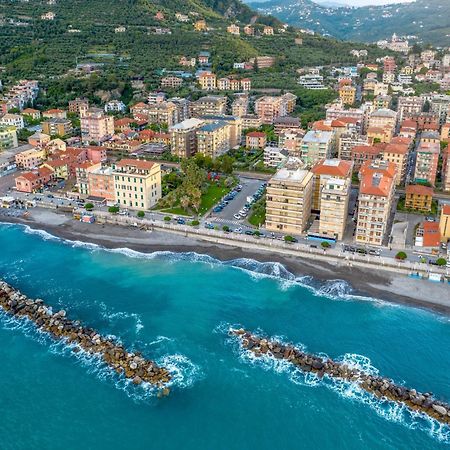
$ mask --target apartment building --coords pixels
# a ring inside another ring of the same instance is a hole
[[[341,241],[344,237],[348,216],[348,210],[350,197],[351,183],[351,179],[333,178],[328,178],[325,182],[320,193],[320,208],[319,231],[321,235],[333,237]]]
[[[177,124],[169,128],[169,130],[171,141],[171,153],[176,156],[183,158],[191,157],[197,152],[197,131],[205,122],[202,120],[195,118],[191,118]]]
[[[31,170],[39,167],[45,160],[47,156],[47,151],[42,148],[31,148],[33,149],[26,150],[16,154],[15,158],[15,162],[18,168],[22,169]]]
[[[351,180],[352,176],[353,162],[336,159],[324,159],[315,164],[311,171],[314,175],[313,182],[313,189],[312,210],[316,212],[321,211],[321,193],[328,180],[332,179]]]
[[[411,184],[406,186],[405,191],[405,208],[411,210],[422,212],[427,212],[431,211],[432,206],[433,194],[433,188],[426,186],[418,184]]]
[[[352,105],[355,103],[356,97],[356,88],[353,86],[347,85],[343,85],[339,90],[339,95],[340,99],[344,105]]]
[[[115,203],[116,201],[115,179],[112,167],[97,164],[88,169],[88,191],[90,196],[100,198],[106,199],[107,203]]]
[[[197,152],[206,156],[210,156],[213,159],[224,154],[225,153],[230,150],[230,132],[231,126],[225,121],[218,120],[207,123],[199,127],[196,132],[197,134]]]
[[[444,242],[448,242],[450,239],[450,205],[443,205],[441,211],[440,219],[439,224],[439,229],[441,237],[441,241]]]
[[[262,123],[267,124],[272,124],[277,117],[283,117],[287,115],[287,105],[286,100],[282,97],[275,97],[265,96],[260,98],[255,101],[255,114],[261,119]]]
[[[233,102],[231,107],[232,115],[236,117],[241,117],[247,114],[248,112],[248,106],[249,102],[247,96],[238,96]]]
[[[0,118],[0,125],[2,125],[6,127],[14,127],[18,130],[23,129],[24,127],[24,120],[22,116],[17,114],[14,114],[8,113],[6,114]]]
[[[354,169],[359,170],[366,161],[373,161],[377,159],[381,158],[382,153],[382,149],[380,146],[372,145],[359,145],[353,147],[351,151],[351,158],[354,164]]]
[[[162,78],[160,84],[162,89],[180,89],[183,84],[183,79],[179,77],[173,76],[167,76]]]
[[[382,245],[388,229],[389,218],[390,218],[395,190],[395,179],[396,169],[394,163],[380,160],[366,161],[361,168],[360,173],[360,187],[358,199],[358,209],[357,224],[355,234],[355,238],[356,242],[370,245]]]
[[[410,117],[412,113],[413,114],[418,114],[422,112],[424,106],[425,100],[422,96],[400,96],[398,99],[398,104],[397,108],[399,121],[403,121],[406,117]]]
[[[267,138],[266,133],[258,131],[253,131],[246,134],[246,147],[250,149],[262,149],[266,147],[267,142]]]
[[[307,132],[302,141],[301,148],[301,158],[307,166],[311,166],[321,160],[330,158],[333,150],[334,137],[334,133],[329,131],[316,131],[312,130]]]
[[[91,142],[100,143],[110,139],[114,133],[114,118],[105,114],[103,110],[98,108],[91,108],[81,113],[80,117],[81,127],[82,141],[87,143]]]
[[[18,147],[18,141],[16,129],[14,126],[6,126],[0,125],[0,152],[8,149]]]
[[[278,146],[285,149],[289,152],[289,156],[299,158],[301,157],[301,147],[303,138],[305,134],[303,130],[299,129],[284,129],[279,132],[278,139]]]
[[[428,182],[434,186],[435,184],[440,152],[440,143],[428,143],[420,142],[416,152],[416,162],[414,176],[415,181],[420,182]]]
[[[53,118],[41,123],[43,133],[52,136],[67,136],[72,134],[72,124],[69,119]]]
[[[368,145],[368,139],[366,135],[361,135],[354,131],[350,131],[345,133],[341,134],[338,140],[338,158],[342,160],[352,160],[352,151],[354,147],[359,146],[364,146]]]
[[[161,168],[159,164],[147,161],[130,159],[124,159],[113,165],[113,171],[115,190],[115,198],[119,206],[131,209],[143,210],[147,210],[153,207],[161,197]]]
[[[169,127],[177,123],[178,115],[177,107],[173,102],[167,101],[155,103],[153,104],[149,104],[146,110],[146,114],[149,123],[155,124],[166,125]]]
[[[50,109],[42,113],[42,117],[46,119],[67,119],[67,111],[57,108],[53,108],[55,109]]]
[[[370,115],[368,127],[374,127],[381,128],[388,127],[395,131],[397,123],[397,113],[389,109],[378,109],[380,110],[373,111]]]
[[[407,171],[407,167],[409,155],[409,144],[401,144],[391,143],[384,146],[382,153],[382,159],[386,161],[392,162],[395,164],[397,171],[395,181],[395,183],[397,186],[404,183],[406,178]]]
[[[83,112],[89,109],[89,100],[84,98],[77,98],[74,100],[69,101],[68,107],[68,111],[71,113],[76,113],[74,114],[80,115],[82,111]]]
[[[207,72],[204,72],[199,75],[198,80],[201,90],[212,91],[217,89],[217,78],[215,74]]]
[[[442,177],[442,189],[445,191],[450,191],[450,145],[447,145],[447,146],[443,151]]]
[[[311,210],[313,186],[313,175],[311,172],[297,168],[290,168],[286,167],[279,170],[269,181],[267,186],[266,201],[266,229],[270,231],[282,232],[286,234],[300,234],[306,229]]]
[[[287,150],[279,147],[269,147],[264,148],[264,157],[263,162],[266,167],[271,167],[275,168],[279,167],[288,160],[289,154]]]
[[[194,102],[190,104],[191,109],[191,113],[192,117],[201,117],[210,115],[225,115],[227,108],[227,98],[224,96],[211,96],[213,95],[203,97]]]

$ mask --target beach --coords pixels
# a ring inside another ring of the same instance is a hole
[[[160,231],[145,231],[132,227],[117,226],[106,224],[87,224],[76,221],[64,214],[44,209],[33,209],[27,218],[0,216],[0,221],[25,224],[33,229],[45,231],[56,237],[71,241],[80,241],[94,244],[107,248],[128,248],[137,252],[150,253],[162,251],[186,253],[191,252],[208,255],[221,261],[227,261],[243,258],[252,259],[261,262],[274,262],[282,264],[288,271],[295,275],[312,277],[314,283],[319,285],[331,280],[343,280],[352,287],[352,294],[364,297],[372,297],[393,303],[428,309],[450,316],[450,297],[448,284],[412,279],[402,274],[398,274],[380,269],[376,271],[342,264],[336,261],[328,262],[321,260],[314,260],[314,254],[310,258],[293,257],[264,250],[246,249],[228,245],[216,244],[188,236]]]

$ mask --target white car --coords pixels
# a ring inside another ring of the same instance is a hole
[[[235,230],[232,230],[236,233],[237,233],[241,234],[242,232],[242,227],[240,227],[236,228]]]
[[[240,218],[242,217],[238,214],[234,214],[234,216],[233,217],[238,220],[242,219]]]

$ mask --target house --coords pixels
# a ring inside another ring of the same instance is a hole
[[[201,19],[194,22],[194,27],[195,31],[201,31],[199,32],[206,31],[207,31],[207,24],[205,20],[203,19]]]
[[[14,127],[18,130],[20,130],[24,128],[24,120],[22,116],[17,114],[6,113],[3,117],[0,118],[0,125],[2,125],[6,127]]]
[[[52,179],[53,173],[51,169],[45,168],[41,168],[37,171],[33,172],[25,172],[21,174],[15,178],[15,182],[16,190],[20,192],[31,193],[36,192],[44,186]]]
[[[116,100],[111,100],[105,104],[104,109],[106,113],[124,113],[126,110],[126,106],[122,101]]]
[[[253,131],[246,134],[246,147],[253,150],[258,149],[263,149],[266,147],[267,143],[267,138],[266,133],[257,131]]]
[[[18,141],[16,127],[10,126],[0,125],[0,153],[5,150],[18,147]]]
[[[405,191],[405,208],[409,210],[415,210],[421,212],[427,212],[431,211],[432,206],[433,194],[433,189],[434,188],[418,184],[411,184],[406,186]]]
[[[231,34],[239,36],[240,34],[240,27],[235,24],[232,24],[227,27],[227,32]]]
[[[22,115],[27,116],[34,120],[39,120],[41,117],[41,112],[38,110],[31,108],[27,108],[22,111]]]
[[[439,248],[441,240],[440,228],[440,224],[436,222],[431,222],[425,221],[417,228],[415,240],[415,246],[419,247],[434,248]]]
[[[263,30],[263,34],[267,36],[270,36],[274,35],[274,31],[273,27],[269,26],[264,26]]]
[[[211,91],[216,89],[217,87],[217,79],[216,75],[208,72],[202,72],[198,78],[198,82],[200,86],[201,89],[204,90]]]
[[[289,152],[285,149],[278,147],[273,147],[269,146],[264,148],[264,159],[263,159],[265,167],[271,167],[275,168],[279,167],[283,165],[283,163],[287,161],[289,156]]]

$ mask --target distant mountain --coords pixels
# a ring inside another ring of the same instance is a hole
[[[394,4],[383,6],[369,6],[357,8],[347,7],[327,7],[309,0],[270,0],[265,2],[251,3],[252,8],[257,9],[260,13],[271,14],[291,25],[310,29],[319,33],[336,37],[341,39],[371,42],[390,37],[394,32],[398,35],[415,35],[422,42],[442,46],[450,46],[450,0],[418,0],[412,3]]]

